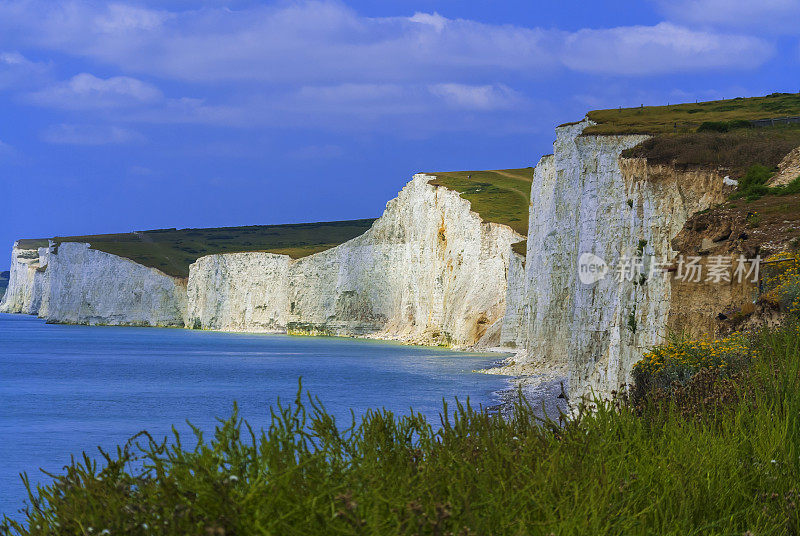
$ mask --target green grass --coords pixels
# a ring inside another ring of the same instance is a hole
[[[771,95],[760,97],[730,99],[697,103],[689,103],[664,106],[650,106],[592,111],[588,113],[588,118],[598,124],[585,129],[583,134],[659,134],[675,132],[677,127],[677,132],[694,132],[704,123],[716,123],[740,120],[753,120],[792,116],[800,116],[800,94],[776,93]]]
[[[800,116],[800,94],[776,93],[768,96],[662,106],[591,111],[587,116],[598,124],[586,128],[582,134],[652,134],[652,138],[622,152],[622,156],[628,158],[646,158],[650,164],[663,164],[681,169],[692,168],[711,168],[740,179],[754,166],[775,168],[787,154],[800,145],[800,124],[778,125],[766,127],[752,127],[750,120]]]
[[[522,235],[527,236],[531,184],[533,176],[533,168],[483,171],[432,172],[437,178],[429,184],[445,187],[460,193],[461,197],[470,201],[472,210],[478,213],[484,221],[499,223],[510,227]]]
[[[527,240],[523,240],[512,244],[512,250],[516,253],[526,258],[527,250]]]
[[[154,267],[170,275],[178,277],[188,277],[189,265],[202,256],[211,254],[252,251],[263,251],[288,255],[296,259],[331,248],[366,232],[375,219],[357,220],[313,223],[192,229],[165,229],[128,233],[59,237],[52,238],[57,242],[87,242],[95,249],[128,258],[146,266]],[[21,247],[30,248],[47,246],[47,238],[19,240]]]
[[[433,427],[418,414],[403,417],[378,409],[351,423],[337,423],[316,400],[304,402],[299,393],[294,403],[273,408],[263,431],[255,431],[234,416],[219,425],[213,437],[156,441],[143,434],[130,445],[106,456],[100,465],[87,458],[76,459],[48,484],[31,491],[31,506],[19,524],[6,519],[5,534],[176,534],[484,535],[572,534],[679,535],[779,535],[800,533],[800,337],[796,323],[757,336],[752,345],[758,352],[748,373],[726,384],[727,401],[700,415],[688,414],[668,399],[635,407],[618,398],[615,403],[599,403],[596,412],[582,412],[563,423],[537,421],[531,408],[521,402],[509,418],[464,406],[444,407],[441,423]]]
[[[794,195],[800,192],[800,176],[787,184],[773,187],[767,186],[768,182],[775,174],[778,170],[757,164],[750,167],[744,176],[740,181],[736,191],[731,195],[731,199],[737,199],[744,198],[748,201],[753,201],[767,195],[780,196]]]

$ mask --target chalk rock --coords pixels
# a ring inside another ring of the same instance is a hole
[[[606,394],[631,380],[632,367],[646,349],[664,340],[670,307],[670,284],[662,270],[649,271],[655,261],[670,260],[674,254],[670,244],[690,215],[724,199],[722,180],[712,171],[679,172],[668,166],[648,165],[645,159],[623,159],[620,152],[647,139],[644,135],[582,136],[582,130],[592,122],[585,120],[579,123],[558,128],[553,155],[543,157],[535,168],[531,199],[527,257],[525,263],[525,353],[516,359],[555,367],[568,366],[570,389],[577,395],[590,393]],[[578,259],[582,253],[591,253],[603,259],[611,269],[606,277],[588,286],[579,280]],[[619,277],[624,260],[643,256],[644,262],[626,277]]]
[[[191,264],[188,288],[188,326],[220,330],[253,331],[285,330],[291,333],[373,337],[422,344],[443,344],[462,348],[476,343],[502,318],[506,308],[507,274],[511,256],[511,244],[525,238],[506,226],[483,221],[457,192],[430,185],[431,175],[417,174],[387,206],[385,212],[366,233],[334,248],[296,260],[266,253],[211,255]],[[499,323],[495,330],[499,340]]]
[[[86,243],[64,243],[34,250],[20,248],[17,242],[12,252],[11,275],[8,290],[0,306],[0,312],[34,314],[56,323],[153,326],[181,326],[185,325],[186,297],[186,280],[168,276],[156,269],[143,266],[128,259],[92,249]]]

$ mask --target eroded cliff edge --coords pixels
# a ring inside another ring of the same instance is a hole
[[[457,192],[428,184],[436,177],[418,173],[387,206],[385,212],[366,233],[332,249],[296,260],[268,253],[223,254],[203,257],[191,266],[188,287],[188,325],[196,328],[237,331],[287,331],[291,333],[376,337],[420,344],[442,344],[457,347],[500,344],[500,322],[506,310],[507,271],[513,255],[510,245],[525,238],[504,225],[485,222]]]

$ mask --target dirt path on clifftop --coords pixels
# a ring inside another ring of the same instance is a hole
[[[504,188],[514,192],[520,195],[527,200],[529,200],[530,192],[530,187],[528,193],[526,193],[516,188],[509,186],[504,186]],[[517,180],[519,180],[521,176],[516,175],[500,170],[495,170],[494,172],[500,175]],[[528,182],[532,184],[532,176]]]

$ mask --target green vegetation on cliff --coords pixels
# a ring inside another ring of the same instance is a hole
[[[666,134],[653,137],[630,149],[623,151],[622,156],[647,158],[648,163],[670,165],[681,169],[706,167],[721,169],[723,173],[738,178],[744,176],[748,169],[755,165],[759,165],[772,169],[776,167],[787,154],[800,145],[800,124],[758,128],[742,128],[726,132],[696,132],[681,134]]]
[[[682,169],[693,168],[712,168],[736,178],[743,177],[749,168],[757,165],[772,169],[776,167],[787,154],[800,145],[800,94],[776,93],[767,96],[682,104],[591,111],[586,116],[597,124],[584,128],[583,135],[648,134],[654,136],[621,154],[627,158],[646,158],[649,163],[667,165]]]
[[[527,168],[480,171],[434,172],[429,174],[437,177],[429,183],[435,186],[441,186],[459,192],[463,198],[470,202],[472,210],[478,213],[484,221],[498,223],[509,226],[521,235],[527,236],[531,185],[533,176],[533,168]]]
[[[375,219],[355,220],[330,222],[213,228],[163,229],[128,233],[59,237],[52,238],[56,243],[67,242],[87,242],[95,249],[127,258],[144,265],[156,268],[170,275],[178,277],[188,277],[189,265],[202,256],[223,253],[262,251],[287,255],[296,259],[334,247],[366,232]],[[19,241],[22,248],[46,247],[48,239],[28,239]]]
[[[234,417],[220,424],[213,438],[154,440],[144,433],[97,465],[87,457],[76,459],[48,484],[30,491],[29,508],[19,523],[6,519],[0,534],[134,534],[352,534],[443,535],[512,534],[742,534],[779,535],[800,533],[800,335],[796,320],[781,327],[752,336],[718,351],[747,355],[736,367],[714,370],[701,363],[716,363],[721,358],[703,359],[703,347],[694,348],[699,368],[690,378],[678,377],[671,391],[638,392],[635,402],[623,395],[612,402],[598,402],[594,412],[579,409],[572,418],[539,421],[530,407],[520,402],[508,418],[460,405],[445,408],[435,427],[418,414],[403,417],[378,409],[342,427],[314,399],[304,403],[299,393],[294,404],[273,409],[263,431],[254,430]]]
[[[800,94],[776,93],[762,97],[739,98],[697,103],[688,103],[663,106],[648,106],[591,111],[587,114],[589,119],[598,123],[585,129],[583,134],[660,134],[678,132],[694,132],[707,122],[705,130],[714,130],[713,126],[724,128],[736,127],[741,121],[800,116]],[[726,122],[725,126],[719,125]]]

